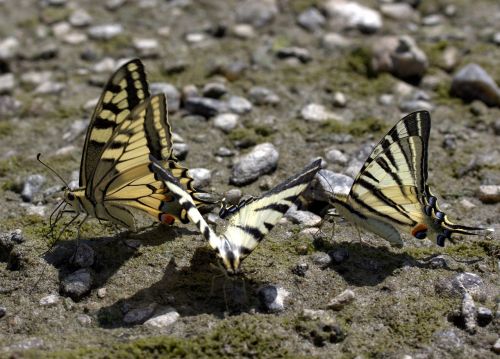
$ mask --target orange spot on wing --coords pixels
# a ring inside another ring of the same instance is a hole
[[[172,215],[165,213],[163,214],[161,214],[160,219],[161,223],[166,223],[164,224],[172,225],[175,221],[175,217],[172,216]]]
[[[428,226],[427,225],[423,223],[419,223],[412,229],[411,234],[415,237],[418,232],[426,231],[428,230]]]

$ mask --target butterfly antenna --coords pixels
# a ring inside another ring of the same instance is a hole
[[[69,186],[67,182],[53,169],[45,163],[40,159],[41,155],[41,153],[38,153],[36,157],[37,161],[38,161],[45,167],[54,174],[65,184],[66,188],[69,188]]]

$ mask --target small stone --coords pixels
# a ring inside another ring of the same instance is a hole
[[[247,24],[237,24],[233,27],[232,31],[235,36],[241,39],[249,39],[255,37],[256,35],[254,28],[251,25]]]
[[[181,95],[177,88],[173,85],[169,83],[160,83],[156,82],[150,84],[150,90],[153,95],[163,93],[166,97],[168,112],[171,113],[175,113],[180,109]]]
[[[257,28],[262,27],[268,24],[273,21],[276,15],[278,15],[278,8],[276,0],[244,0],[238,2],[235,9],[236,19],[237,23],[247,23],[252,25]]]
[[[36,194],[40,192],[41,188],[46,181],[46,177],[39,174],[29,175],[24,183],[23,188],[21,194],[21,198],[26,202],[31,202]]]
[[[114,59],[110,57],[104,57],[103,59],[94,64],[92,68],[93,70],[94,71],[99,73],[104,72],[111,72],[115,70],[117,66],[117,61]]]
[[[251,103],[246,98],[238,96],[231,96],[228,101],[229,110],[237,114],[243,114],[247,113],[251,111],[253,107]]]
[[[341,92],[335,92],[333,96],[333,100],[332,102],[334,106],[342,108],[346,106],[347,104],[347,99],[345,95]]]
[[[343,248],[339,248],[328,252],[328,254],[331,259],[332,263],[337,265],[342,263],[346,261],[349,257],[349,252],[347,249]]]
[[[132,42],[135,49],[141,57],[157,57],[160,51],[159,47],[159,43],[157,39],[153,38],[134,38]]]
[[[58,94],[62,92],[66,87],[64,83],[48,81],[47,82],[41,83],[34,91],[34,93],[44,95]]]
[[[356,28],[362,32],[367,33],[374,33],[381,29],[383,23],[381,15],[377,11],[353,1],[339,0],[328,0],[324,5],[326,12],[333,21],[340,22],[347,28]]]
[[[445,330],[441,331],[438,331],[433,334],[433,340],[438,347],[451,354],[457,354],[463,352],[463,344],[459,336],[455,332],[454,330]]]
[[[184,107],[189,113],[206,117],[206,118],[214,116],[219,113],[227,111],[227,104],[219,100],[201,97],[192,96],[185,99]]]
[[[50,294],[52,295],[49,295],[40,299],[39,304],[42,306],[53,306],[57,304],[59,302],[60,298],[59,296],[55,294]]]
[[[493,79],[483,68],[476,64],[472,63],[460,69],[453,78],[451,88],[451,94],[464,100],[469,101],[476,99],[483,101],[486,104],[490,106],[500,106],[500,90]]]
[[[178,143],[174,142],[172,146],[173,152],[176,157],[180,160],[184,160],[187,156],[189,152],[189,145],[186,143]]]
[[[414,9],[407,3],[384,3],[386,4],[381,4],[380,9],[381,13],[385,16],[396,20],[400,20],[413,21],[417,19],[418,15]]]
[[[439,255],[429,259],[429,260],[425,262],[429,267],[435,269],[446,268],[450,268],[450,260],[447,256],[443,255]]]
[[[477,310],[477,323],[481,326],[485,326],[489,324],[493,319],[493,315],[492,311],[488,308],[484,307],[479,307]]]
[[[321,268],[325,268],[331,264],[332,260],[330,256],[326,253],[322,252],[314,252],[310,257],[313,263]]]
[[[190,33],[186,34],[185,39],[187,43],[194,44],[199,43],[205,41],[207,37],[205,33],[195,32],[197,33]]]
[[[473,334],[476,332],[476,309],[474,301],[469,293],[465,292],[463,297],[462,302],[461,312],[464,319],[465,328],[468,333]]]
[[[83,33],[73,31],[64,35],[63,38],[64,42],[71,45],[78,45],[83,43],[87,41],[87,35]]]
[[[63,279],[60,286],[63,294],[67,295],[76,300],[80,298],[89,292],[93,283],[91,273],[87,268],[83,268],[85,269],[80,269],[70,274]]]
[[[105,5],[106,9],[112,11],[116,10],[120,8],[125,4],[127,0],[106,0]]]
[[[431,112],[434,110],[434,107],[430,102],[421,100],[411,100],[407,101],[402,101],[399,106],[401,112],[405,113],[409,113],[423,110]]]
[[[78,243],[76,250],[70,261],[71,264],[77,267],[82,268],[86,268],[92,266],[94,263],[95,253],[92,247],[85,243],[80,242],[82,243]]]
[[[225,95],[227,93],[227,89],[225,85],[223,83],[217,82],[210,82],[212,83],[208,83],[203,87],[202,92],[204,97],[206,97],[218,99]]]
[[[188,170],[189,175],[194,179],[193,184],[194,188],[202,188],[206,187],[210,184],[211,180],[211,172],[209,169],[203,168],[192,168]]]
[[[232,150],[226,147],[222,146],[223,147],[219,147],[215,152],[215,155],[221,157],[231,157],[235,155],[235,152]]]
[[[4,61],[8,61],[14,58],[18,53],[19,47],[20,49],[20,44],[18,40],[14,37],[8,37],[0,41],[0,60]]]
[[[21,108],[22,107],[22,103],[14,98],[15,97],[7,96],[0,96],[0,116],[6,117],[10,117],[17,113]]]
[[[79,316],[78,314],[77,320],[82,326],[86,327],[90,326],[92,322],[92,318],[88,315],[84,314],[80,314]]]
[[[310,103],[301,109],[300,114],[303,119],[307,121],[320,122],[324,122],[330,120],[342,121],[342,118],[332,112],[327,110],[323,105],[314,103]]]
[[[347,289],[337,296],[330,301],[327,306],[330,309],[336,310],[338,311],[342,309],[347,305],[353,302],[355,298],[355,293],[351,290]]]
[[[300,263],[298,264],[292,268],[292,273],[298,276],[303,277],[304,277],[309,267],[307,263]]]
[[[240,201],[242,197],[242,192],[240,189],[236,188],[229,190],[224,193],[224,197],[226,201],[227,205],[237,205]]]
[[[108,290],[104,287],[97,289],[97,296],[102,299],[102,298],[106,297],[107,291]]]
[[[295,205],[290,207],[290,208],[285,214],[285,218],[289,219],[294,223],[299,224],[305,227],[317,227],[322,221],[321,217],[311,212],[303,210],[298,210]]]
[[[321,46],[326,50],[333,52],[335,51],[349,48],[352,44],[351,40],[337,33],[326,33],[321,39]]]
[[[492,348],[493,352],[497,353],[495,354],[500,354],[500,338],[498,339],[497,339]]]
[[[313,199],[320,201],[327,202],[331,199],[332,195],[337,193],[348,194],[354,180],[350,177],[343,174],[336,173],[331,171],[322,169],[316,175],[312,182],[311,187],[311,191]]]
[[[16,84],[16,82],[13,74],[11,73],[8,73],[0,75],[0,94],[6,94],[11,93],[14,88]]]
[[[146,306],[138,308],[132,309],[127,312],[123,318],[123,322],[128,325],[141,324],[143,323],[151,317],[155,311],[156,305],[154,302]]]
[[[299,14],[297,18],[297,22],[300,26],[309,31],[314,32],[320,30],[324,26],[326,22],[325,18],[321,12],[315,8],[311,7],[311,8],[305,10]]]
[[[284,310],[285,306],[284,301],[289,296],[289,292],[283,288],[278,286],[272,285],[267,285],[262,287],[258,291],[258,296],[260,303],[264,310],[271,312],[279,312]]]
[[[310,52],[306,48],[296,47],[285,47],[287,48],[282,48],[277,51],[276,54],[277,58],[282,59],[294,58],[299,60],[300,62],[305,63],[309,62],[312,58]]]
[[[151,318],[144,322],[144,325],[155,328],[165,328],[170,326],[174,324],[180,317],[179,313],[175,309],[171,307],[168,307],[157,310],[154,317]]]
[[[438,14],[431,14],[429,15],[424,17],[421,22],[423,26],[436,26],[442,23],[443,22],[443,18],[442,15]]]
[[[58,22],[52,26],[52,31],[55,36],[59,38],[61,38],[66,34],[70,32],[71,28],[70,24],[66,22]]]
[[[46,213],[47,209],[47,207],[43,205],[30,205],[26,207],[26,211],[28,215],[36,215],[42,217],[44,217]]]
[[[185,99],[192,97],[201,97],[198,89],[196,85],[190,84],[183,87],[181,93],[182,91],[182,97]]]
[[[326,150],[325,151],[325,158],[329,163],[336,164],[343,166],[347,164],[348,160],[347,156],[342,152],[341,151],[334,148],[330,148]]]
[[[80,9],[75,9],[69,18],[69,23],[74,27],[84,27],[90,25],[92,21],[93,20],[91,16],[86,10]]]
[[[496,32],[493,36],[492,39],[493,43],[495,43],[495,44],[500,46],[500,32]]]
[[[278,95],[269,89],[264,87],[256,86],[250,89],[248,94],[251,101],[256,105],[275,105],[279,103],[280,99]]]
[[[1,306],[0,307],[0,318],[4,317],[7,313],[7,309],[5,307]]]
[[[93,26],[88,29],[88,33],[91,38],[97,40],[109,40],[117,36],[122,34],[124,30],[122,24],[106,24],[100,25]]]
[[[223,113],[225,114],[220,114],[215,117],[214,120],[214,126],[219,129],[227,133],[231,132],[234,129],[238,126],[239,121],[239,117],[237,114],[229,113]]]
[[[233,166],[230,179],[230,183],[236,185],[241,186],[252,182],[263,175],[272,172],[277,167],[277,163],[280,155],[272,143],[263,143],[256,146],[248,153],[238,158]]]
[[[478,196],[480,200],[484,203],[492,204],[500,202],[500,185],[483,185],[479,186]]]
[[[451,296],[458,297],[463,297],[464,293],[467,292],[473,296],[476,300],[484,300],[486,297],[485,289],[485,285],[481,277],[475,274],[468,272],[463,272],[447,278],[443,278],[440,282],[437,283],[435,288],[438,293],[444,293]]]

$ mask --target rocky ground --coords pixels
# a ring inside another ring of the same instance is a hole
[[[140,233],[126,233],[109,224],[90,221],[83,225],[78,248],[76,227],[72,226],[49,254],[48,217],[60,198],[61,182],[34,160],[38,152],[67,181],[76,181],[86,125],[105,81],[122,60],[138,56],[144,61],[153,92],[166,92],[177,153],[203,190],[237,199],[243,194],[260,194],[321,156],[324,160],[323,177],[336,192],[347,189],[372,147],[393,124],[408,112],[426,108],[433,116],[429,155],[430,185],[440,196],[441,207],[458,223],[499,228],[500,174],[500,89],[500,3],[495,0],[408,0],[404,1],[278,0],[206,1],[119,0],[95,1],[51,0],[0,1],[0,357],[138,357],[167,355],[228,357],[493,358],[500,354],[499,238],[461,237],[443,249],[428,240],[406,239],[404,249],[391,248],[386,241],[368,233],[361,233],[338,217],[327,217],[320,194],[308,209],[291,211],[243,263],[244,277],[227,281],[213,265],[217,259],[192,225],[152,226],[145,218]],[[208,219],[220,228],[215,209]]]

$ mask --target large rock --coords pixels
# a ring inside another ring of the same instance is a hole
[[[353,1],[339,0],[329,0],[324,5],[324,9],[334,22],[341,22],[346,28],[356,28],[365,33],[373,33],[379,30],[383,26],[382,18],[379,12],[370,8]]]
[[[467,101],[471,101],[476,99],[481,101],[490,106],[500,106],[500,92],[499,88],[495,82],[487,72],[477,64],[472,63],[465,66],[458,71],[453,78],[451,89],[451,94]]]
[[[241,186],[252,182],[263,175],[271,172],[276,168],[279,157],[279,154],[273,144],[269,143],[263,143],[254,147],[248,154],[241,156],[233,166],[230,181],[230,183]]]
[[[372,70],[377,73],[384,72],[389,72],[395,76],[404,79],[419,79],[423,77],[428,67],[428,62],[427,57],[423,51],[417,46],[413,38],[406,36],[387,36],[374,43],[372,50],[373,56],[371,62]]]
[[[268,24],[273,21],[273,20],[278,13],[278,8],[277,4],[275,0],[245,0],[239,2],[235,10],[236,14],[236,18],[237,22],[242,23],[247,23],[252,25],[256,27],[261,27]]]

